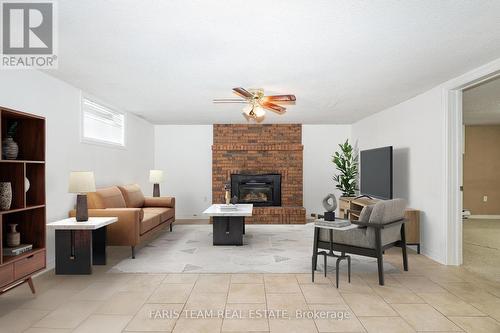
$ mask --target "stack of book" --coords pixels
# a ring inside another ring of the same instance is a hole
[[[21,245],[14,247],[4,248],[2,249],[4,257],[5,256],[16,256],[26,252],[31,251],[33,247],[32,244],[21,244]]]
[[[218,207],[220,207],[220,210],[227,211],[234,211],[238,210],[238,206],[233,204],[222,204]]]
[[[349,226],[351,224],[349,220],[340,220],[330,221],[326,221],[323,219],[319,219],[315,221],[315,225],[320,226],[338,228],[346,227]]]

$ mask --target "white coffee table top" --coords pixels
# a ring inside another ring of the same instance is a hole
[[[89,217],[89,220],[85,222],[77,222],[75,218],[69,218],[53,222],[47,224],[47,228],[48,227],[58,230],[94,230],[108,225],[114,223],[118,221],[118,217]]]
[[[236,210],[223,210],[220,208],[221,204],[213,204],[203,212],[204,215],[209,216],[252,216],[253,206],[253,204],[236,204],[237,208]]]

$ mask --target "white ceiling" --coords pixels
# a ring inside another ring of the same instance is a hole
[[[238,86],[249,88],[262,88],[271,93],[294,93],[297,97],[297,105],[289,107],[286,115],[269,114],[265,122],[330,123],[351,123],[409,98],[453,77],[500,57],[500,1],[478,0],[474,1],[436,0],[403,1],[397,0],[360,1],[260,0],[168,0],[115,0],[59,0],[59,70],[48,72],[122,109],[136,113],[155,123],[188,124],[202,124],[244,122],[240,105],[213,105],[211,99],[218,97],[232,97],[231,88]]]
[[[463,94],[463,118],[465,124],[470,125],[500,124],[500,77],[498,77],[480,85],[464,91]]]

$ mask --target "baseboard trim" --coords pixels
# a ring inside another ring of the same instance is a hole
[[[470,219],[490,219],[494,220],[496,219],[500,219],[500,215],[471,215],[467,218]]]

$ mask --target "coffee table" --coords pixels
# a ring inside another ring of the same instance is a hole
[[[213,204],[203,212],[204,215],[212,217],[213,221],[213,245],[243,245],[243,235],[245,232],[245,217],[252,216],[253,208],[253,204],[237,204],[235,210],[229,210],[221,209],[221,204]]]
[[[118,217],[89,217],[88,221],[82,222],[77,222],[75,218],[69,218],[47,224],[47,227],[55,229],[55,239],[56,265],[55,270],[56,274],[70,275],[77,274],[92,274],[92,265],[106,265],[106,226],[118,221]]]

